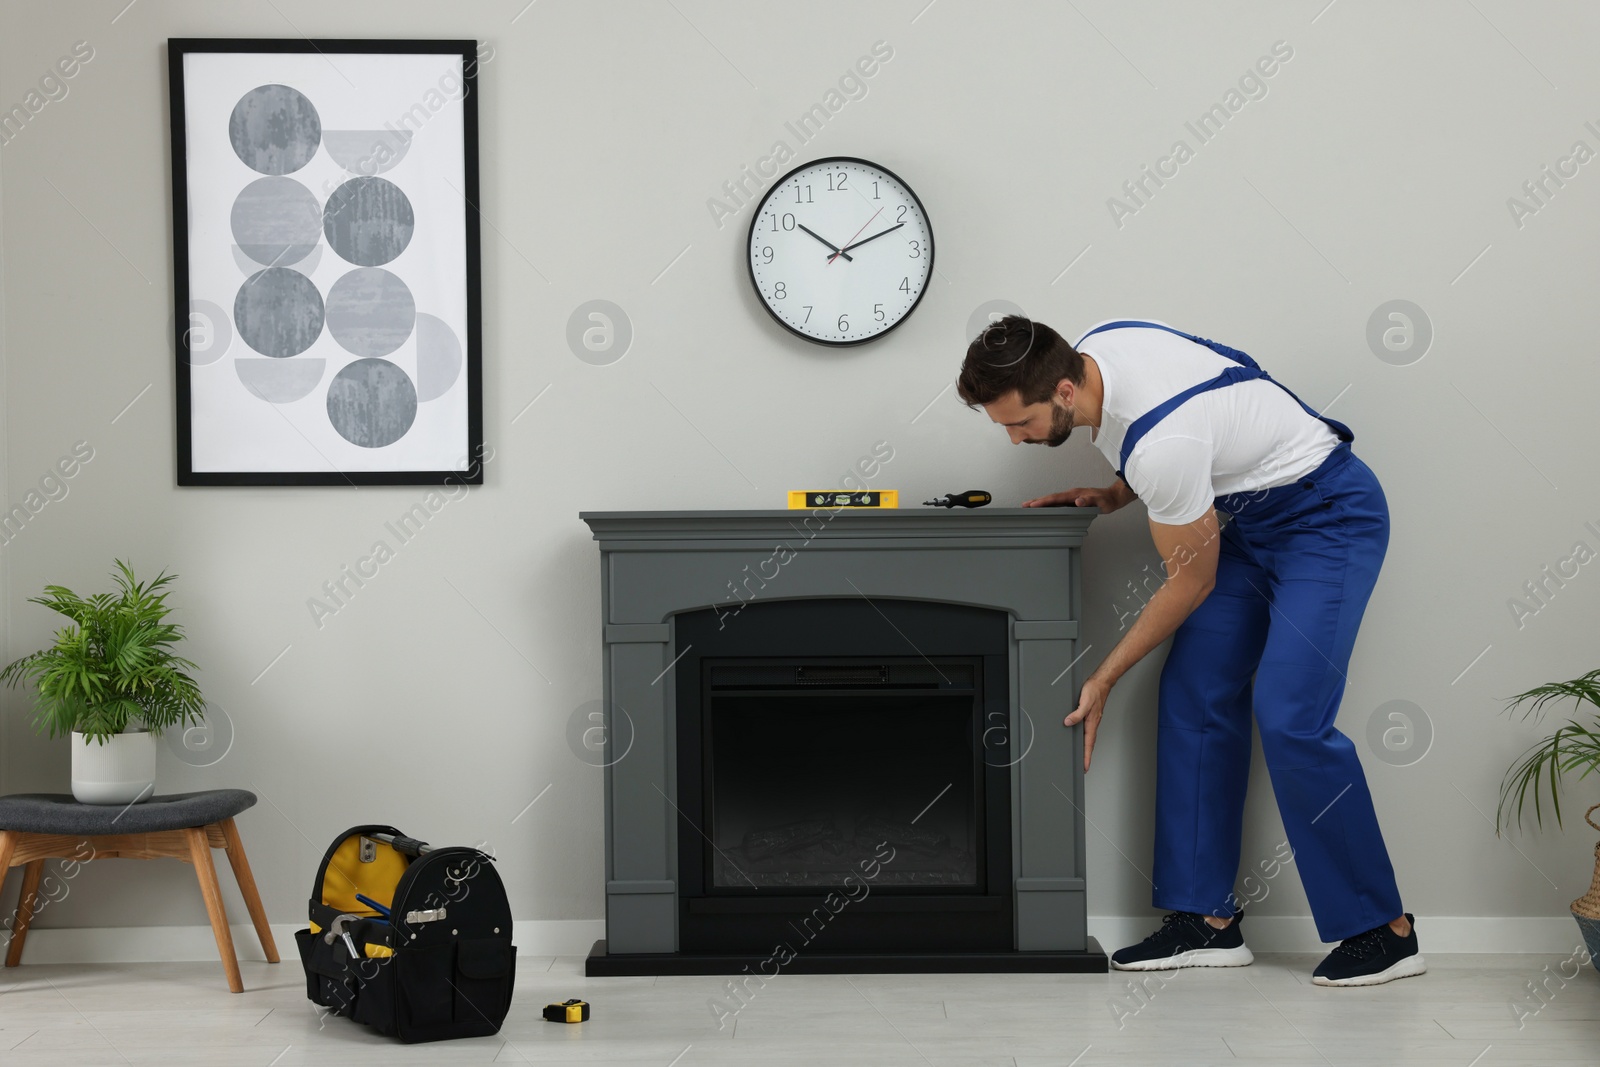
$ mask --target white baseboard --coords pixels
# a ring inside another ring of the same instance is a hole
[[[30,931],[25,942],[24,963],[50,964],[173,962],[216,961],[217,945],[209,925],[165,927],[49,928]],[[523,956],[587,956],[596,940],[604,937],[604,920],[517,920],[513,925],[513,940]],[[233,925],[230,929],[238,959],[259,961],[266,959],[251,925]],[[274,924],[270,927],[281,959],[293,963],[299,959],[294,932],[307,924]]]
[[[27,937],[25,962],[47,964],[171,962],[214,961],[218,955],[209,925],[170,927],[50,928],[33,930]],[[1521,953],[1568,955],[1583,941],[1571,917],[1529,917],[1423,916],[1417,919],[1419,939],[1425,953]],[[595,940],[604,937],[604,920],[526,920],[514,922],[513,939],[524,956],[587,956]],[[1247,943],[1257,952],[1321,953],[1327,948],[1318,938],[1311,917],[1298,916],[1249,916],[1244,927]],[[1142,939],[1160,923],[1151,916],[1089,916],[1089,931],[1107,952]],[[251,925],[231,927],[236,951],[241,960],[265,959]],[[297,959],[294,934],[303,924],[273,924],[272,931],[281,957],[288,963]]]
[[[1426,953],[1524,953],[1568,955],[1584,943],[1580,932],[1572,917],[1521,917],[1437,916],[1421,915],[1415,920],[1420,949]],[[1320,939],[1310,916],[1247,916],[1242,927],[1246,942],[1256,952],[1324,953],[1330,949]],[[1107,953],[1140,941],[1160,925],[1158,917],[1089,916],[1088,929]]]

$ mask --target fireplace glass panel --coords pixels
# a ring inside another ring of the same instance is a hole
[[[941,887],[982,892],[981,754],[973,693],[812,690],[708,693],[707,768],[711,887],[720,890],[839,886],[850,873],[869,880],[874,887]]]

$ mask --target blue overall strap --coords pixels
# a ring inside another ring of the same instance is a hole
[[[1321,415],[1285,386],[1273,379],[1246,353],[1228,346],[1156,323],[1139,320],[1117,320],[1096,327],[1079,338],[1078,344],[1097,333],[1119,328],[1148,328],[1161,329],[1206,347],[1240,366],[1226,370],[1216,377],[1184,391],[1141,416],[1130,425],[1121,449],[1118,475],[1121,479],[1129,457],[1140,440],[1158,423],[1179,406],[1196,395],[1242,381],[1261,379],[1272,381],[1292,397],[1307,413],[1328,425],[1343,442],[1353,441],[1353,433],[1346,425]]]

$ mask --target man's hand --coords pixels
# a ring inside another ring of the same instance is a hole
[[[1168,577],[1144,607],[1135,623],[1085,682],[1079,696],[1078,707],[1063,720],[1066,726],[1084,724],[1084,768],[1087,773],[1097,730],[1110,689],[1131,666],[1169,637],[1214,588],[1220,548],[1220,533],[1215,510],[1188,524],[1179,526],[1150,522],[1152,537],[1161,554]]]
[[[1084,771],[1088,771],[1098,726],[1103,715],[1106,700],[1111,687],[1091,676],[1082,687],[1077,708],[1064,719],[1064,724],[1069,727],[1083,722]]]
[[[1097,507],[1104,513],[1110,513],[1130,503],[1134,496],[1131,489],[1119,478],[1111,485],[1104,488],[1076,488],[1025,501],[1023,507],[1058,507],[1062,506]]]

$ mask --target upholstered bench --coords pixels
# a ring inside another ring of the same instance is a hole
[[[0,797],[0,882],[12,866],[24,866],[19,904],[4,965],[18,966],[30,923],[39,908],[39,889],[45,859],[63,858],[86,864],[105,858],[176,858],[193,864],[231,991],[244,991],[211,851],[214,847],[225,850],[268,962],[280,960],[233,817],[256,803],[256,795],[245,790],[225,789],[154,797],[129,806],[80,804],[69,794],[22,794]]]

